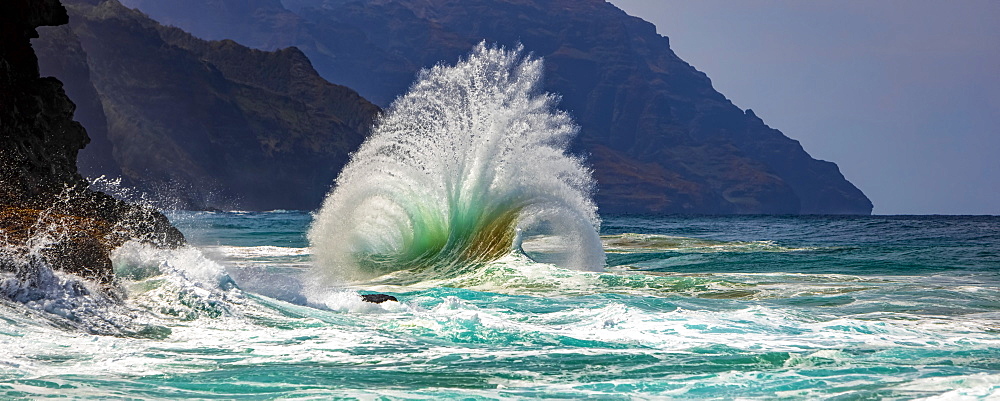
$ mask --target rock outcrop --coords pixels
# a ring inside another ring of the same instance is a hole
[[[161,20],[208,38],[230,38],[251,47],[264,48],[295,45],[305,51],[323,77],[350,87],[383,107],[407,89],[418,70],[442,62],[452,63],[482,40],[508,46],[522,43],[527,50],[546,59],[546,90],[563,95],[561,107],[569,111],[583,128],[575,149],[589,155],[598,183],[597,201],[602,212],[653,213],[751,213],[870,214],[873,205],[862,192],[844,178],[835,164],[813,159],[797,142],[768,126],[750,110],[741,110],[713,88],[710,78],[673,54],[668,38],[659,35],[652,24],[631,16],[602,0],[470,0],[466,1],[344,0],[172,0],[122,0]]]
[[[36,42],[44,72],[73,81],[70,94],[86,104],[87,125],[99,146],[92,152],[81,152],[81,163],[88,175],[122,176],[125,184],[152,192],[182,208],[237,209],[256,210],[317,208],[348,157],[363,141],[380,110],[349,88],[325,82],[314,70],[308,58],[295,47],[269,52],[250,49],[231,41],[203,41],[176,28],[164,26],[114,1],[65,0],[71,17],[69,27],[47,28]]]
[[[397,298],[393,296],[384,294],[362,294],[361,297],[364,302],[366,302],[378,304],[389,301],[398,302]]]
[[[41,78],[30,39],[37,36],[36,27],[65,24],[68,16],[64,7],[56,0],[6,0],[0,4],[0,254],[0,270],[22,274],[31,274],[13,260],[34,257],[52,267],[110,284],[113,276],[109,254],[112,249],[131,239],[137,239],[161,246],[177,246],[184,242],[182,234],[160,213],[150,208],[125,203],[103,193],[88,190],[88,182],[76,171],[77,152],[90,142],[86,131],[73,117],[75,106],[65,94],[61,82],[54,78]]]

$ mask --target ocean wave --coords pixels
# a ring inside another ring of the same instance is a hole
[[[563,254],[559,264],[585,270],[600,270],[605,262],[598,236],[600,221],[590,194],[594,183],[582,160],[567,153],[568,143],[578,130],[567,113],[556,110],[557,96],[541,93],[542,61],[523,55],[523,49],[509,50],[479,45],[468,57],[454,66],[440,65],[422,72],[407,94],[396,100],[338,177],[336,186],[324,203],[308,234],[318,265],[316,280],[327,286],[384,275],[388,272],[406,270],[408,274],[396,278],[413,282],[440,277],[450,277],[502,257],[519,248],[521,236],[545,229],[568,238],[576,244]]]

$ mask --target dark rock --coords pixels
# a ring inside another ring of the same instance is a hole
[[[210,38],[230,38],[259,49],[295,45],[304,51],[325,78],[355,88],[365,97],[384,107],[409,87],[417,71],[440,62],[452,63],[483,40],[509,46],[522,42],[527,50],[546,59],[545,89],[563,95],[561,107],[571,112],[582,128],[574,150],[590,155],[598,183],[596,198],[602,212],[639,213],[822,213],[869,214],[873,206],[863,193],[844,178],[835,164],[813,159],[798,143],[766,125],[755,113],[742,111],[712,87],[711,79],[672,53],[668,38],[658,35],[652,24],[631,16],[602,0],[507,0],[429,1],[283,0],[284,9],[277,0],[262,0],[250,3],[238,0],[202,0],[124,0],[157,18]]]
[[[7,235],[3,241],[3,245],[28,244],[24,249],[17,252],[26,253],[31,252],[31,248],[40,247],[37,254],[46,265],[54,269],[68,272],[106,284],[111,284],[114,278],[111,261],[108,257],[110,245],[106,240],[107,236],[112,230],[107,221],[54,213],[50,210],[26,209],[0,205],[0,221]],[[24,274],[29,272],[18,271],[16,266],[10,265],[8,269]],[[30,255],[5,255],[9,257],[19,256],[23,259],[30,259]]]
[[[303,53],[294,47],[268,52],[250,49],[231,41],[206,42],[173,27],[164,26],[114,1],[92,2],[66,0],[72,18],[68,29],[46,29],[35,43],[45,51],[40,54],[43,68],[61,78],[74,81],[76,92],[94,109],[87,112],[96,118],[83,122],[102,134],[112,152],[81,153],[81,165],[94,166],[87,174],[124,177],[123,181],[172,201],[171,206],[192,209],[315,209],[320,205],[337,174],[366,136],[380,110],[347,87],[330,84],[319,76]],[[88,86],[96,89],[100,102],[92,102]]]
[[[78,153],[77,167],[80,173],[86,177],[121,177],[121,170],[114,161],[113,152],[113,145],[108,137],[107,121],[101,99],[96,89],[91,82],[90,71],[85,53],[75,34],[67,24],[57,27],[49,27],[43,28],[46,40],[33,40],[33,46],[40,61],[40,72],[42,76],[55,76],[64,83],[64,90],[77,107],[73,117],[86,128],[91,142]]]
[[[163,246],[176,246],[184,242],[182,234],[161,214],[151,208],[125,203],[102,193],[87,189],[88,183],[76,170],[77,152],[89,142],[86,131],[73,118],[75,107],[63,91],[62,84],[55,78],[40,78],[37,60],[30,44],[38,26],[64,24],[68,20],[66,11],[57,0],[6,0],[0,4],[0,225],[2,232],[0,243],[5,259],[30,256],[36,252],[50,267],[70,272],[105,283],[110,283],[113,277],[109,255],[112,249],[133,238]],[[4,271],[24,268],[8,260],[2,263]]]
[[[384,294],[361,294],[363,301],[373,303],[379,304],[388,301],[398,302],[397,298],[393,296]]]

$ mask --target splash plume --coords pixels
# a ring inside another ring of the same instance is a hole
[[[441,65],[422,71],[408,93],[395,101],[337,179],[336,185],[316,217],[308,234],[322,278],[338,281],[363,279],[408,269],[410,278],[449,276],[520,250],[521,233],[543,232],[559,236],[575,247],[560,264],[566,267],[591,270],[603,267],[604,257],[598,233],[600,222],[591,195],[594,183],[582,160],[567,153],[568,142],[579,132],[568,113],[555,109],[559,97],[541,92],[542,60],[524,55],[523,47],[511,50],[479,44],[467,58],[452,66]]]

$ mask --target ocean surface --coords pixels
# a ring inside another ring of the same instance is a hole
[[[972,399],[1000,398],[1000,217],[600,217],[591,196],[596,185],[585,159],[566,149],[579,130],[569,114],[557,108],[559,96],[542,92],[542,62],[520,48],[507,50],[483,43],[453,66],[441,64],[420,73],[416,82],[382,114],[369,137],[351,157],[318,212],[173,212],[169,217],[187,236],[190,245],[169,251],[129,242],[112,254],[117,285],[110,289],[50,269],[41,258],[59,230],[36,230],[27,252],[0,248],[0,399],[387,399]],[[378,292],[397,298],[380,304],[364,302],[362,296]]]
[[[539,399],[997,399],[1000,395],[1000,217],[891,216],[853,217],[799,216],[602,217],[601,237],[607,265],[598,272],[561,268],[547,262],[561,254],[558,236],[526,236],[521,247],[498,259],[414,281],[403,272],[337,285],[316,286],[308,231],[315,216],[305,212],[174,212],[170,216],[192,245],[168,252],[130,243],[115,253],[115,268],[122,285],[116,297],[103,296],[92,285],[55,272],[36,279],[37,289],[28,289],[8,274],[0,285],[0,399],[307,399]],[[362,302],[360,294],[386,293],[399,299],[379,304]]]

